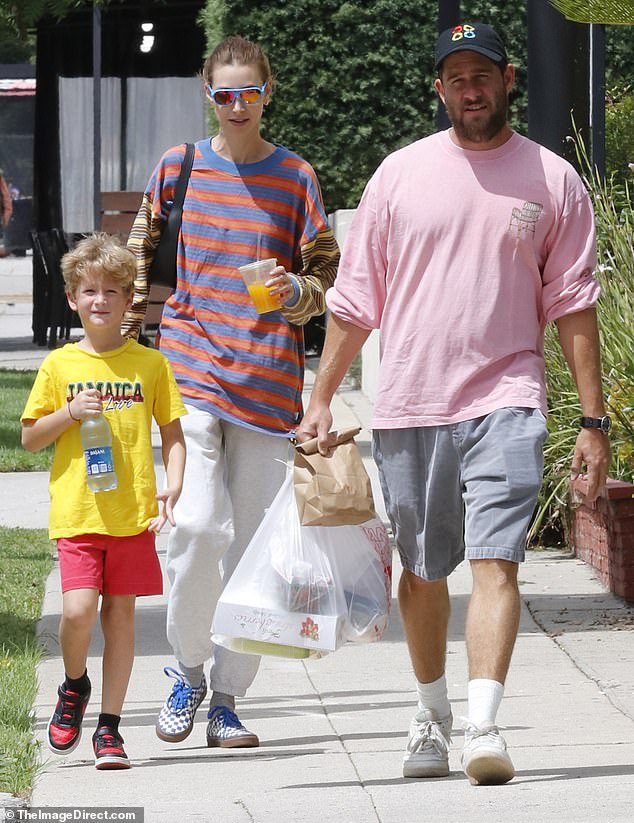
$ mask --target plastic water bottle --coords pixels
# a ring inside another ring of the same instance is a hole
[[[117,478],[114,466],[112,450],[112,437],[110,427],[103,413],[95,417],[88,418],[83,420],[80,427],[80,434],[85,456],[88,486],[94,492],[113,490],[117,488]]]

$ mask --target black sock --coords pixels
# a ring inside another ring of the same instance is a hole
[[[105,713],[100,713],[98,720],[97,728],[101,728],[102,726],[106,726],[118,733],[118,729],[121,717],[116,715]]]
[[[64,687],[65,691],[71,691],[81,695],[87,694],[91,688],[91,684],[87,674],[87,669],[80,678],[75,679],[71,678],[66,674],[65,678]]]

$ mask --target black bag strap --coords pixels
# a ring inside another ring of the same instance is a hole
[[[159,285],[174,289],[176,284],[176,263],[179,232],[182,220],[183,206],[188,183],[193,163],[195,148],[194,144],[186,143],[186,149],[179,175],[175,187],[173,201],[149,270],[149,280],[152,285]]]
[[[168,222],[166,228],[170,229],[168,236],[169,240],[168,244],[170,253],[170,257],[176,258],[178,235],[182,219],[182,215],[185,195],[189,179],[193,165],[195,146],[191,143],[187,143],[185,153],[175,188],[173,204],[168,217]]]

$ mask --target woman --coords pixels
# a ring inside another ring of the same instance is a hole
[[[160,348],[170,360],[189,414],[182,418],[187,447],[185,481],[168,542],[167,571],[171,584],[168,603],[167,635],[180,669],[165,668],[175,682],[157,720],[156,731],[161,740],[178,743],[191,733],[195,712],[208,691],[202,665],[211,656],[208,746],[258,746],[258,737],[243,726],[235,712],[235,696],[243,696],[255,677],[260,658],[211,646],[210,625],[223,582],[232,573],[284,478],[289,440],[300,418],[304,360],[302,324],[325,310],[324,292],[333,283],[340,254],[325,215],[317,178],[311,166],[298,155],[261,137],[262,114],[270,99],[273,85],[269,62],[259,46],[239,37],[229,37],[217,46],[202,68],[205,91],[218,122],[218,133],[196,144],[193,167],[185,199],[179,245],[176,290],[166,302],[159,330]],[[147,302],[147,272],[170,207],[185,148],[181,145],[165,152],[150,179],[128,243],[139,259],[135,301],[125,326],[127,334],[138,334]],[[279,309],[258,316],[237,268],[256,259],[278,259],[267,285],[280,304]]]

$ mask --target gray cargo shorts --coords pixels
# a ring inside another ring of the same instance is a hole
[[[382,429],[373,431],[373,455],[378,468],[386,508],[403,568],[426,580],[441,579],[448,576],[463,559],[501,559],[519,563],[524,559],[527,531],[533,514],[543,475],[543,446],[548,436],[545,417],[539,409],[511,407],[500,409],[476,419],[448,425],[399,429]]]

